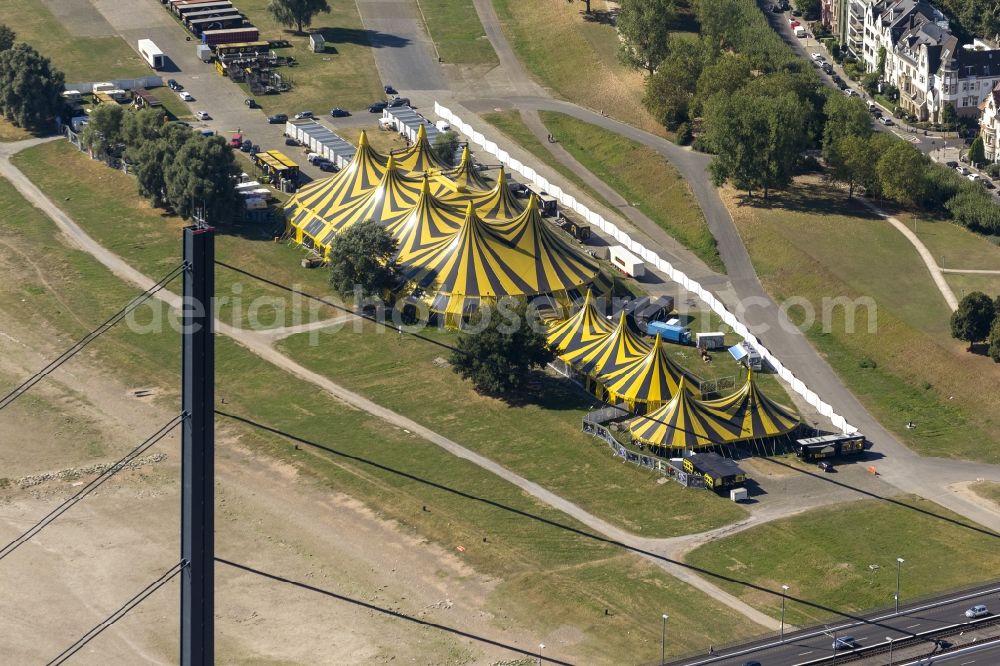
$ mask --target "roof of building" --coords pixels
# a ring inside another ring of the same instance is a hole
[[[736,462],[713,452],[703,452],[691,456],[690,460],[697,471],[709,474],[715,478],[744,475],[745,473]]]

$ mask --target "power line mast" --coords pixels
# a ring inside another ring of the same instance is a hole
[[[213,320],[214,272],[214,230],[196,217],[198,224],[183,228],[183,253],[185,265],[183,285],[182,328],[182,407],[186,417],[183,423],[182,450],[181,558],[184,564],[181,575],[180,665],[185,666],[209,666],[214,663],[214,332]]]

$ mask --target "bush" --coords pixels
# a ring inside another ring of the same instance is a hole
[[[677,137],[677,142],[679,145],[686,146],[691,144],[693,139],[693,132],[690,123],[686,122],[682,122],[676,127]]]
[[[866,356],[859,360],[859,367],[866,369],[873,369],[877,368],[877,364],[874,360],[867,356]]]
[[[987,165],[983,170],[992,178],[996,178],[1000,177],[1000,163],[995,163],[995,162]]]

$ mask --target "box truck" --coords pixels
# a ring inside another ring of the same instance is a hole
[[[616,245],[609,248],[609,261],[617,268],[626,274],[633,277],[640,277],[644,275],[645,271],[645,266],[643,261],[623,247]]]
[[[657,321],[650,321],[647,325],[647,334],[654,336],[659,334],[662,340],[685,345],[691,345],[691,338],[689,330],[684,326]]]

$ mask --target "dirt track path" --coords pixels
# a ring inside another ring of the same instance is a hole
[[[666,540],[646,539],[631,534],[606,522],[538,484],[530,481],[493,461],[472,451],[408,418],[371,401],[302,366],[273,348],[269,336],[231,326],[216,319],[216,332],[231,338],[256,355],[278,367],[314,385],[350,405],[418,435],[456,456],[467,460],[517,486],[537,499],[565,513],[601,535],[641,550],[658,553],[667,547]],[[145,290],[153,286],[154,281],[129,265],[121,257],[96,242],[10,162],[9,156],[39,141],[29,141],[18,144],[9,144],[0,151],[0,175],[6,177],[23,196],[49,216],[72,244],[91,255],[121,279]],[[780,626],[774,619],[733,596],[684,567],[651,557],[649,559],[677,578],[739,612],[767,629],[774,630]],[[155,296],[175,309],[180,307],[180,296],[161,289]]]

